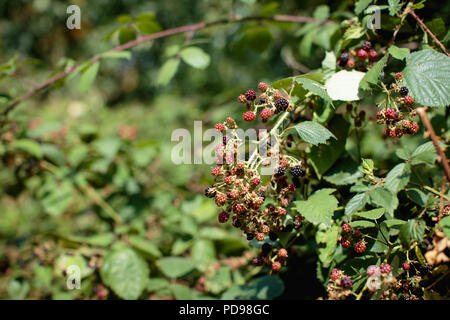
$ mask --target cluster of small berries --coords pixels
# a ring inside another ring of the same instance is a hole
[[[257,87],[262,93],[258,95],[254,90],[248,90],[243,94],[238,97],[239,102],[246,105],[248,111],[243,114],[243,119],[248,122],[253,121],[256,117],[258,109],[262,109],[260,115],[262,121],[266,122],[274,115],[285,111],[289,112],[293,111],[293,107],[286,98],[282,95],[280,91],[270,88],[268,84],[260,82]]]
[[[403,80],[403,76],[401,72],[397,72],[395,76],[396,83],[392,83],[390,91],[399,95],[394,100],[399,106],[395,105],[396,110],[390,108],[386,108],[377,112],[376,116],[378,124],[385,124],[386,126],[384,132],[385,136],[393,138],[396,137],[401,137],[405,134],[411,135],[417,133],[419,129],[419,124],[412,119],[417,115],[416,110],[412,109],[415,100],[408,94],[410,90],[406,87],[401,85]]]
[[[354,246],[354,251],[358,253],[363,253],[366,249],[366,242],[363,240],[358,240],[361,236],[361,234],[360,230],[351,228],[350,224],[344,223],[342,226],[342,230],[344,234],[339,238],[339,242],[340,242],[342,247],[344,248],[348,248],[351,246],[352,242],[357,242]]]
[[[344,271],[337,268],[333,268],[331,272],[330,278],[327,286],[328,298],[330,300],[342,300],[346,298],[351,294],[351,290],[353,286],[353,280],[349,277],[345,275]]]
[[[350,50],[342,53],[339,57],[337,61],[338,66],[342,68],[346,68],[351,69],[355,68],[359,70],[366,70],[368,65],[370,66],[372,64],[378,59],[378,55],[377,51],[373,49],[371,41],[365,41],[360,48],[354,50]]]

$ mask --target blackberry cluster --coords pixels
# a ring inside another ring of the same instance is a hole
[[[344,300],[352,294],[351,289],[353,285],[353,281],[350,277],[345,275],[344,271],[337,268],[333,268],[331,272],[330,278],[327,286],[328,300]]]
[[[376,50],[374,50],[371,41],[364,41],[360,48],[356,48],[347,52],[343,52],[339,57],[337,61],[338,66],[342,68],[346,68],[351,69],[355,68],[361,71],[367,71],[368,68],[371,67],[378,58],[378,54]]]
[[[344,234],[340,236],[338,240],[343,248],[349,248],[352,244],[352,242],[356,242],[355,246],[354,247],[355,252],[360,253],[364,252],[366,248],[366,245],[364,241],[359,239],[361,236],[361,231],[357,229],[352,229],[349,224],[344,223],[342,226],[342,230]]]

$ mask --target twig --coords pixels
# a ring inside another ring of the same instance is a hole
[[[448,56],[450,56],[449,52],[447,51],[445,47],[430,30],[424,23],[416,14],[414,11],[415,10],[408,10],[408,13],[412,15],[425,31],[431,36],[435,43],[439,45],[443,52]]]
[[[315,22],[320,22],[316,19],[311,17],[283,15],[275,15],[273,16],[260,16],[238,17],[234,17],[227,19],[222,19],[211,22],[203,22],[195,24],[183,26],[165,30],[152,34],[140,37],[136,39],[115,47],[106,53],[111,53],[126,50],[146,42],[173,35],[188,32],[193,32],[200,29],[207,28],[223,24],[244,22],[249,21],[267,21],[290,22],[300,23]],[[2,114],[5,117],[18,105],[27,99],[56,82],[79,69],[83,64],[80,63],[75,65],[64,71],[55,75],[54,76],[32,88],[23,95],[17,98],[6,107]],[[96,55],[86,62],[94,63],[100,60],[100,55]],[[320,23],[325,24],[332,22],[331,20],[324,20]]]
[[[432,141],[438,155],[444,171],[447,181],[448,182],[450,182],[450,167],[447,159],[445,154],[440,147],[439,144],[437,136],[426,113],[426,108],[422,107],[416,109],[421,119],[424,124],[429,135]]]

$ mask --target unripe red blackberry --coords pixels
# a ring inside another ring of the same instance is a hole
[[[391,271],[391,266],[389,264],[385,263],[384,265],[383,263],[380,267],[380,272],[384,274],[389,274]]]
[[[353,59],[349,59],[347,63],[347,67],[350,68],[354,68],[355,64],[354,60]]]
[[[216,124],[215,124],[214,128],[218,131],[221,132],[225,131],[226,128],[224,124],[220,123]]]
[[[264,241],[265,237],[265,234],[263,233],[257,233],[256,236],[256,240],[260,241]]]
[[[363,49],[359,49],[357,53],[358,59],[363,60],[365,60],[366,59],[368,54],[366,53],[368,52]]]
[[[299,165],[295,165],[297,166],[293,166],[290,170],[291,175],[294,177],[301,177],[305,176],[305,172],[303,168]]]
[[[399,90],[400,95],[405,96],[407,95],[409,91],[408,88],[403,86],[403,88],[402,86]]]
[[[341,285],[343,288],[350,289],[352,287],[353,283],[352,279],[347,276],[345,276],[341,278]]]
[[[395,78],[397,81],[401,81],[403,78],[403,74],[401,72],[397,72],[396,74],[395,72]]]
[[[234,181],[234,177],[230,175],[230,176],[225,177],[224,179],[224,183],[228,185],[231,185]]]
[[[261,181],[259,177],[254,177],[251,181],[251,182],[254,186],[258,186],[259,185]]]
[[[261,257],[257,257],[252,260],[252,264],[255,266],[259,266],[263,265],[263,259]]]
[[[238,191],[233,189],[234,190],[229,190],[227,193],[227,197],[231,199],[237,199],[235,198],[239,197],[239,193]]]
[[[366,249],[366,245],[365,243],[361,241],[361,242],[356,243],[355,247],[354,248],[355,252],[359,253],[363,253]]]
[[[376,60],[378,57],[378,53],[374,50],[370,50],[368,54],[369,59],[372,60]]]
[[[272,96],[274,100],[277,100],[281,98],[282,96],[280,91],[276,91],[273,95],[274,96]]]
[[[211,174],[214,176],[218,176],[223,174],[223,172],[222,167],[215,167],[211,170]]]
[[[402,264],[402,268],[406,271],[408,271],[410,268],[410,264],[409,262],[405,262]]]
[[[245,211],[245,207],[241,204],[239,203],[235,203],[233,206],[233,212],[237,213],[241,213]]]
[[[278,210],[278,215],[283,216],[281,215],[286,215],[287,212],[285,208],[280,207]]]
[[[395,136],[399,138],[403,136],[403,131],[399,128],[395,128]]]
[[[331,280],[335,280],[339,279],[341,275],[341,271],[337,268],[333,268],[331,273],[330,278]]]
[[[246,98],[244,94],[242,94],[238,96],[238,101],[243,104],[245,104],[247,102]]]
[[[289,105],[289,103],[286,99],[282,98],[280,98],[275,102],[275,106],[278,112],[281,112],[286,110]]]
[[[362,48],[362,49],[367,51],[371,49],[372,49],[372,43],[369,41],[365,41],[364,43],[363,41]]]
[[[355,229],[353,230],[353,234],[356,238],[357,237],[361,236],[361,231],[359,229]]]
[[[236,129],[238,128],[236,123],[234,119],[230,117],[227,117],[226,121],[227,125],[228,128],[231,129]]]
[[[278,272],[281,268],[281,263],[277,261],[276,261],[272,263],[272,271],[274,272]]]
[[[406,95],[403,99],[404,104],[408,105],[412,105],[414,103],[414,99],[409,95]]]
[[[247,90],[245,93],[245,98],[250,101],[252,101],[256,99],[257,95],[255,91],[253,90]]]
[[[350,247],[351,244],[350,241],[343,237],[342,238],[340,242],[343,248],[347,248]]]
[[[384,114],[386,118],[393,119],[395,119],[397,115],[395,110],[393,109],[386,109]]]
[[[351,230],[351,226],[349,224],[345,223],[342,225],[342,231],[346,233],[349,233]]]
[[[412,121],[411,123],[410,121],[408,132],[410,134],[414,134],[418,132],[419,128],[419,126],[417,122]]]
[[[270,109],[266,108],[262,110],[260,115],[262,120],[265,121],[267,121],[272,115],[272,113]]]
[[[218,221],[221,223],[226,223],[228,221],[229,217],[229,213],[225,212],[227,211],[223,211],[218,214]]]
[[[264,82],[260,82],[258,85],[258,89],[263,92],[267,91],[268,87],[268,84]]]
[[[285,169],[283,167],[279,167],[275,169],[274,174],[277,178],[278,177],[284,176],[285,172]]]
[[[282,258],[286,258],[288,255],[288,253],[286,249],[282,248],[280,249],[279,249],[277,253],[278,257]]]
[[[246,112],[243,116],[243,119],[248,122],[253,121],[255,118],[255,113],[251,111]]]
[[[225,204],[227,200],[227,196],[225,194],[221,193],[219,194],[217,194],[215,198],[215,202],[217,206],[221,206]]]

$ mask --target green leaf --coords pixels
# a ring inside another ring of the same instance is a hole
[[[319,259],[322,263],[323,267],[326,268],[331,264],[341,231],[340,227],[335,225],[331,228],[320,229],[316,233],[316,241],[319,246],[318,250],[319,254]]]
[[[131,248],[124,247],[122,248],[113,250],[108,252],[104,259],[100,272],[101,277],[103,282],[115,292],[121,298],[129,300],[134,300],[138,298],[145,288],[149,273],[149,270],[146,262]]]
[[[180,61],[179,59],[175,58],[171,58],[166,61],[159,70],[156,83],[157,83],[157,85],[163,86],[167,85],[176,73],[178,69]]]
[[[392,16],[396,15],[399,10],[400,10],[402,6],[402,2],[401,4],[400,0],[388,0],[389,10],[389,14]]]
[[[325,57],[322,62],[322,68],[323,68],[325,72],[330,71],[335,71],[336,69],[336,60],[337,60],[335,55],[334,52],[330,51],[327,51],[325,55]]]
[[[436,150],[432,141],[429,141],[417,147],[410,157],[411,163],[413,165],[415,165],[423,163],[427,164],[430,166],[434,166],[434,164],[438,157]],[[442,145],[441,143],[442,147],[444,147],[443,143]]]
[[[368,201],[369,197],[367,192],[363,193],[359,193],[352,197],[345,207],[345,215],[351,216],[352,215],[357,211],[363,208]]]
[[[409,249],[412,242],[416,241],[420,243],[422,242],[426,225],[425,221],[421,220],[411,219],[400,227],[399,238],[402,244],[405,249]]]
[[[375,209],[368,211],[358,212],[354,215],[360,216],[359,217],[371,220],[375,220],[378,219],[383,216],[386,210],[383,208],[378,208],[380,209]]]
[[[194,295],[192,289],[184,285],[176,284],[172,284],[170,287],[171,290],[176,300],[192,300],[194,299]]]
[[[210,62],[210,56],[206,53],[200,48],[196,47],[189,47],[182,50],[181,49],[180,55],[184,62],[195,68],[202,69],[204,69],[209,66]]]
[[[309,160],[319,178],[331,168],[345,150],[345,144],[350,125],[341,115],[335,115],[329,123],[329,129],[336,138],[331,140],[326,144],[322,144],[318,146],[311,146],[307,152]]]
[[[384,243],[387,243],[385,239],[389,240],[389,230],[387,226],[386,221],[382,221],[379,226],[379,230],[376,237],[377,241],[375,241],[373,245],[369,250],[378,253],[384,253],[388,248],[388,246]]]
[[[393,57],[396,59],[403,60],[410,54],[410,49],[408,48],[400,48],[394,45],[390,46],[392,47],[389,47],[388,51],[391,55]]]
[[[117,137],[112,136],[110,137],[106,137],[96,141],[93,144],[94,146],[101,155],[105,158],[109,160],[112,160],[117,154],[120,148],[121,142],[119,138]]]
[[[161,290],[169,287],[170,283],[169,281],[163,278],[153,278],[148,280],[146,288],[149,292],[153,292]]]
[[[446,216],[448,217],[443,218],[439,223],[443,232],[447,237],[448,238],[450,238],[450,216]]]
[[[365,73],[358,71],[349,71],[343,70],[334,74],[326,81],[325,86],[328,94],[332,100],[351,101],[355,101],[360,100],[359,93],[359,84],[361,80],[365,75]]]
[[[39,191],[39,195],[41,199],[41,203],[47,213],[53,216],[58,216],[65,212],[72,202],[74,190],[71,181],[67,179],[64,180],[60,183],[53,179],[48,179],[44,184]]]
[[[332,137],[336,139],[336,137],[327,129],[318,123],[313,121],[304,121],[294,126],[302,140],[313,145],[317,145],[322,143],[326,143],[327,140]]]
[[[344,39],[342,40],[359,39],[364,35],[364,31],[362,27],[358,25],[353,25],[346,30],[342,38]]]
[[[385,183],[384,187],[396,194],[401,190],[408,184],[410,177],[411,171],[411,167],[409,163],[400,163],[390,170],[386,177]]]
[[[149,255],[152,259],[156,259],[161,257],[162,255],[160,251],[156,245],[150,241],[142,237],[135,235],[130,235],[129,234],[128,239],[131,245],[135,248],[144,252]]]
[[[43,152],[40,146],[36,141],[28,139],[18,139],[20,140],[16,140],[10,145],[14,148],[20,150],[29,154],[39,159],[43,158]]]
[[[283,281],[277,276],[273,276],[267,275],[251,280],[248,284],[242,285],[234,285],[229,289],[222,295],[221,299],[228,300],[266,300],[273,299],[281,295],[285,288]]]
[[[14,279],[13,279],[8,282],[7,290],[9,298],[13,300],[22,300],[27,296],[30,289],[30,285],[28,281],[25,280],[21,281]]]
[[[318,82],[307,78],[306,78],[299,77],[295,80],[303,86],[303,88],[312,93],[319,96],[320,97],[326,101],[331,103],[332,105],[332,101],[327,92],[324,86]]]
[[[316,225],[322,223],[323,223],[331,228],[331,219],[335,210],[338,206],[338,202],[336,198],[330,194],[336,190],[334,189],[327,188],[323,189],[320,189],[310,196],[308,200],[304,201],[295,201],[296,208],[306,220]]]
[[[131,58],[131,52],[129,51],[120,51],[114,52],[108,51],[110,52],[106,52],[99,55],[100,58],[119,59],[123,58],[124,59],[130,60]]]
[[[152,34],[161,31],[161,27],[157,22],[153,21],[141,21],[136,24],[136,27],[141,33],[146,34]]]
[[[216,252],[214,244],[212,241],[204,239],[197,239],[194,243],[191,249],[191,255],[192,259],[194,259],[197,264],[197,268],[201,271],[206,271],[208,264],[216,258]]]
[[[119,31],[119,40],[120,44],[123,44],[131,41],[135,39],[136,39],[136,33],[132,30],[128,28],[120,28]]]
[[[404,80],[409,90],[410,94],[414,99],[418,103],[425,106],[438,107],[444,107],[450,105],[450,80],[448,76],[450,73],[450,58],[443,54],[430,49],[426,49],[412,53],[406,59],[407,67],[402,71]]]
[[[378,187],[370,192],[370,198],[371,204],[374,204],[375,206],[385,208],[392,216],[394,211],[397,207],[399,203],[399,202],[395,194],[383,187]]]
[[[358,15],[362,13],[372,2],[372,0],[360,0],[355,4],[355,8],[354,11],[356,15]]]
[[[177,278],[182,276],[192,271],[195,267],[195,261],[191,259],[182,257],[164,257],[158,261],[158,267],[167,277],[172,278]]]
[[[96,62],[92,64],[87,68],[83,70],[79,81],[78,88],[81,93],[85,92],[89,89],[96,77],[99,69],[100,63]]]
[[[376,227],[376,224],[373,222],[365,220],[357,220],[349,223],[350,226],[355,229],[373,228]]]
[[[422,207],[426,207],[428,200],[428,195],[423,192],[419,189],[416,188],[406,189],[407,196],[414,202]]]
[[[362,177],[361,167],[357,163],[350,159],[342,159],[332,167],[332,169],[328,171],[327,175],[322,177],[327,181],[335,185],[347,185],[357,183],[358,179]]]
[[[383,71],[383,70],[386,65],[388,58],[389,54],[387,54],[381,59],[371,68],[369,70],[360,81],[359,86],[360,88],[365,90],[369,90],[370,88],[369,84],[373,84],[374,85],[378,84],[380,75]]]

